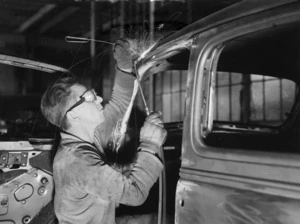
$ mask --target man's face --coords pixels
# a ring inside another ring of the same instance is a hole
[[[88,125],[97,125],[103,122],[104,120],[103,107],[100,103],[104,100],[96,94],[93,90],[87,90],[83,85],[77,84],[71,87],[71,89],[76,97],[76,102],[73,103],[75,104],[79,102],[80,104],[76,105],[69,111],[73,111],[73,112],[80,120],[80,122],[82,122]]]

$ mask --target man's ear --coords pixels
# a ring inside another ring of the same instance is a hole
[[[66,115],[68,119],[77,122],[75,121],[79,121],[79,117],[76,112],[75,113],[72,109],[71,111],[69,111]]]

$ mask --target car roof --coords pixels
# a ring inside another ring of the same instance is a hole
[[[295,0],[270,0],[266,1],[258,0],[245,0],[234,4],[199,20],[172,34],[165,39],[157,43],[150,51],[145,54],[141,60],[140,64],[144,64],[152,59],[156,60],[169,57],[171,55],[164,52],[176,51],[176,49],[187,48],[192,41],[193,36],[197,33],[207,30],[230,21],[263,11],[293,2],[298,2]]]

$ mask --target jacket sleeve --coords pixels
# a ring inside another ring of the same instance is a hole
[[[88,152],[80,153],[81,161],[83,161],[82,168],[85,171],[80,172],[80,177],[77,181],[81,190],[88,193],[93,194],[105,200],[111,200],[120,203],[133,206],[141,205],[146,199],[150,189],[156,181],[163,168],[163,165],[159,158],[149,152],[141,150],[137,154],[136,160],[133,164],[133,168],[128,176],[124,175],[105,163],[96,153]]]
[[[95,143],[98,148],[105,148],[106,145],[114,127],[115,127],[118,120],[122,119],[127,109],[131,99],[133,93],[133,89],[134,83],[135,78],[117,69],[116,70],[116,75],[113,90],[109,102],[105,105],[104,110],[105,122],[97,126],[94,136]]]

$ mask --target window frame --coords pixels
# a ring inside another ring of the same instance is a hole
[[[286,166],[299,167],[300,154],[290,153],[282,153],[244,150],[238,150],[231,148],[226,148],[214,147],[206,145],[201,137],[204,136],[212,129],[212,124],[213,110],[207,109],[213,105],[209,96],[213,92],[207,91],[210,85],[211,78],[216,72],[218,58],[226,42],[237,37],[269,28],[276,25],[286,24],[293,22],[300,21],[300,12],[295,8],[290,6],[282,9],[271,10],[236,20],[219,26],[206,31],[195,36],[194,43],[195,48],[192,53],[191,57],[192,64],[189,70],[193,70],[192,74],[194,78],[188,77],[189,80],[194,79],[193,86],[189,93],[191,109],[188,127],[190,133],[189,140],[193,150],[198,156],[229,161],[235,161],[239,163],[261,164],[268,165]]]

